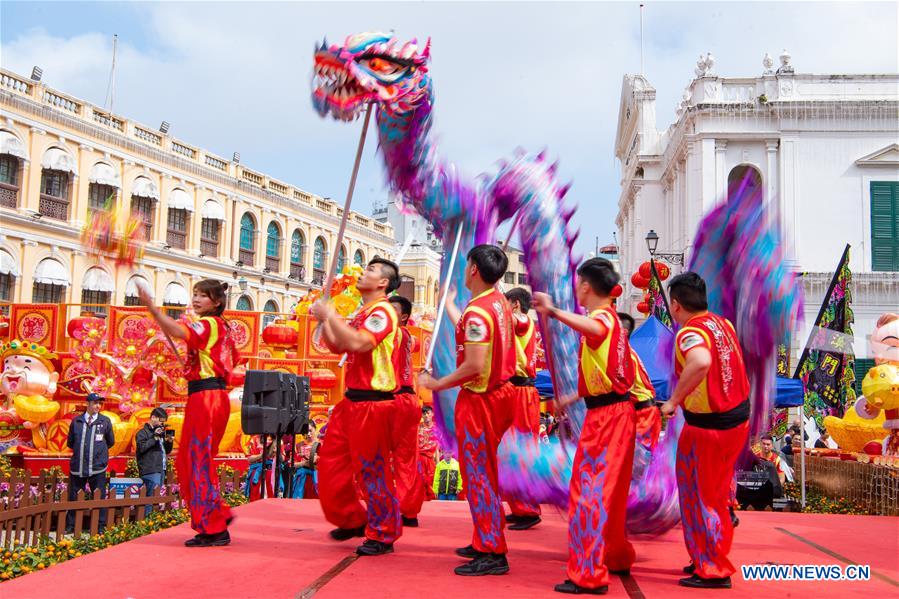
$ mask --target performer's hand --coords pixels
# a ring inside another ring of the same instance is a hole
[[[455,285],[451,285],[447,290],[446,296],[446,300],[447,304],[456,305],[457,290]]]
[[[677,406],[669,400],[661,404],[660,409],[662,416],[669,417],[673,416],[675,412]]]
[[[429,373],[425,372],[420,372],[418,380],[419,386],[429,390],[433,389],[436,385],[436,381]]]
[[[140,281],[136,279],[137,281],[136,286],[138,293],[138,297],[141,304],[146,307],[151,308],[154,306],[154,299],[150,289]]]
[[[546,316],[551,314],[554,308],[554,305],[552,299],[548,294],[541,292],[535,292],[532,297],[532,307],[540,314]]]
[[[319,299],[311,306],[310,311],[313,316],[317,321],[322,322],[328,320],[333,312],[333,309],[330,304],[322,299]]]

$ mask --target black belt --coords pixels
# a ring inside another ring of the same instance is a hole
[[[415,389],[411,386],[402,386],[397,392],[397,394],[415,394]]]
[[[699,428],[717,430],[725,430],[734,428],[749,420],[750,412],[750,401],[746,399],[736,407],[725,412],[711,413],[695,413],[684,410],[684,415],[686,422],[692,426]]]
[[[226,382],[224,378],[220,377],[213,377],[196,380],[188,381],[188,393],[191,394],[209,390],[222,390],[226,389]]]
[[[606,394],[595,396],[588,396],[584,398],[587,409],[595,409],[612,405],[630,400],[630,394],[606,393]]]
[[[655,406],[655,402],[653,398],[634,403],[634,409],[638,411],[640,410],[650,408]]]
[[[518,387],[534,387],[537,379],[523,376],[514,376],[509,379],[509,381],[512,385]]]
[[[347,389],[345,392],[346,399],[353,402],[380,401],[385,401],[394,399],[394,393],[383,391],[369,390]]]

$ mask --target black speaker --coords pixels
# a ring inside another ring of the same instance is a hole
[[[309,377],[298,377],[294,374],[272,371],[250,370],[246,374],[241,411],[241,422],[243,433],[251,435],[287,435],[304,434],[308,433],[309,409]]]

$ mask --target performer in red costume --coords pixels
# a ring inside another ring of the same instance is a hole
[[[418,467],[418,426],[422,417],[421,404],[413,386],[412,355],[417,346],[417,341],[406,327],[412,312],[412,304],[410,300],[397,294],[388,298],[399,318],[401,340],[398,367],[400,389],[394,401],[396,413],[393,425],[393,466],[403,525],[407,527],[417,527],[419,514],[425,497],[424,487]]]
[[[422,420],[419,426],[418,433],[419,472],[424,488],[424,496],[427,501],[436,499],[433,489],[433,483],[436,467],[436,456],[439,445],[433,418],[433,408],[425,405],[422,409]]]
[[[193,287],[192,307],[199,320],[186,325],[167,316],[155,305],[148,289],[138,286],[139,296],[163,331],[173,338],[184,340],[188,346],[187,366],[188,396],[176,464],[178,479],[181,483],[181,497],[187,503],[191,517],[191,526],[198,534],[184,543],[189,547],[223,546],[231,543],[227,526],[232,518],[229,508],[221,499],[213,460],[225,430],[230,412],[230,401],[225,388],[239,356],[230,334],[230,328],[222,317],[226,305],[228,284],[206,278]]]
[[[420,383],[423,387],[438,391],[461,385],[455,408],[455,421],[463,481],[474,525],[472,545],[457,550],[457,554],[472,560],[454,570],[456,574],[466,576],[508,573],[507,548],[503,533],[504,519],[498,484],[497,449],[503,434],[510,425],[514,410],[513,387],[508,381],[515,373],[515,356],[511,309],[506,299],[494,286],[507,270],[508,260],[502,250],[494,245],[483,244],[474,247],[468,254],[465,272],[465,283],[473,298],[461,315],[447,302],[450,317],[454,322],[458,316],[456,339],[458,349],[457,370],[437,380],[424,372],[420,377]]]
[[[514,407],[512,426],[518,432],[538,438],[540,423],[540,399],[535,386],[537,337],[535,324],[528,315],[531,304],[531,294],[522,288],[515,288],[505,294],[511,306],[513,317],[513,328],[515,336],[516,372],[510,381],[513,385]],[[539,504],[521,500],[507,499],[512,514],[506,515],[506,521],[510,523],[509,530],[526,530],[541,522]]]
[[[631,355],[634,362],[635,377],[633,386],[630,391],[636,412],[636,440],[648,451],[653,451],[658,443],[661,431],[661,414],[655,403],[655,390],[643,363],[638,354],[631,347]],[[619,319],[626,332],[629,339],[635,327],[635,321],[629,314],[618,312]]]
[[[750,409],[748,397],[750,390],[741,350],[734,327],[728,320],[708,311],[705,281],[696,273],[686,272],[673,278],[669,284],[672,316],[681,327],[675,339],[675,369],[679,379],[670,399],[662,407],[662,415],[672,415],[677,407],[682,404],[686,421],[679,439],[676,461],[676,473],[684,538],[692,563],[683,570],[692,576],[678,581],[683,586],[698,588],[731,588],[730,576],[736,571],[728,558],[733,536],[733,526],[729,512],[730,490],[737,458],[747,443]]]
[[[321,300],[313,304],[311,311],[323,328],[325,343],[336,353],[347,353],[345,399],[336,405],[328,423],[328,432],[319,457],[319,493],[321,506],[327,520],[339,527],[329,533],[336,541],[364,535],[367,539],[355,551],[360,556],[374,556],[392,552],[394,543],[401,535],[401,519],[391,463],[391,428],[395,413],[395,394],[399,388],[397,368],[400,351],[400,335],[397,314],[385,296],[399,286],[398,267],[392,262],[377,257],[370,262],[357,284],[364,305],[349,325],[328,304]],[[368,509],[357,499],[354,473]]]
[[[555,318],[582,334],[579,369],[579,392],[584,398],[587,410],[572,469],[569,508],[569,543],[568,580],[553,587],[557,592],[576,594],[605,594],[608,590],[609,572],[626,575],[635,559],[635,552],[626,535],[626,510],[635,446],[635,414],[629,392],[634,382],[633,362],[627,336],[615,311],[610,294],[620,278],[610,261],[600,258],[591,258],[578,267],[576,294],[578,303],[586,309],[588,317],[557,309],[548,295],[537,292],[534,297],[535,308],[543,315]]]

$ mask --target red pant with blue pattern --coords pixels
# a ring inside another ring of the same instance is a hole
[[[635,442],[635,414],[632,402],[623,401],[614,404],[587,410],[573,465],[570,487],[569,516],[569,558],[567,570],[568,578],[579,586],[593,589],[609,583],[608,570],[628,570],[634,562],[635,552],[626,535],[626,520],[627,498],[631,479]]]
[[[494,390],[483,393],[477,393],[462,389],[458,395],[455,408],[455,418],[461,474],[474,525],[472,545],[475,550],[487,553],[506,554],[507,548],[503,532],[504,518],[498,484],[497,451],[502,436],[511,424],[514,408],[513,386],[505,383]]]
[[[391,425],[395,412],[395,400],[379,401],[352,401],[345,399],[337,403],[329,420],[326,436],[322,443],[318,465],[319,473],[318,492],[322,509],[327,520],[341,529],[356,528],[366,525],[366,538],[391,544],[401,536],[401,519],[391,463]],[[354,476],[362,493],[366,506],[359,501]]]
[[[176,466],[182,499],[186,502],[191,516],[191,527],[199,533],[210,535],[225,531],[231,515],[229,507],[221,500],[218,484],[218,477],[213,459],[217,452],[225,430],[230,412],[230,403],[226,390],[214,389],[189,394],[187,401],[176,461]]]
[[[425,489],[419,469],[418,430],[422,415],[421,405],[417,395],[413,393],[400,393],[395,396],[395,417],[393,423],[393,466],[397,492],[402,516],[415,519],[420,511],[425,498]]]
[[[636,411],[636,436],[637,442],[644,446],[647,451],[653,451],[657,445],[660,437],[661,427],[661,414],[658,408],[653,405]]]
[[[684,424],[678,443],[676,461],[676,476],[678,485],[682,524],[686,547],[695,568],[695,574],[702,578],[721,578],[731,576],[736,570],[728,558],[733,538],[733,529],[729,509],[735,464],[740,454],[746,446],[748,435],[748,421],[733,428],[724,430],[706,429]]]
[[[540,400],[538,392],[534,386],[513,386],[514,408],[512,423],[512,428],[526,435],[531,435],[536,441],[539,435],[540,417]],[[508,498],[507,502],[513,515],[525,517],[539,516],[541,511],[538,503]]]

